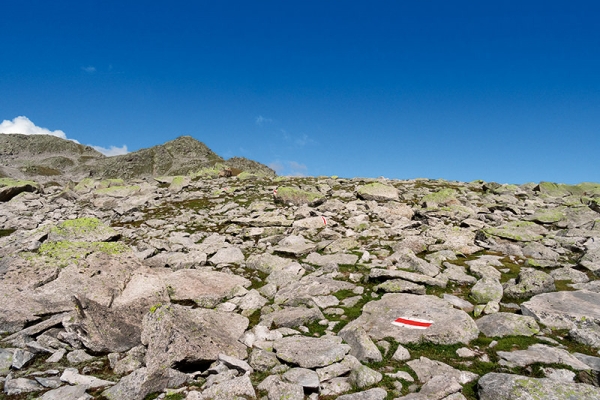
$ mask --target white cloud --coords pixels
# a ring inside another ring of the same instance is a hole
[[[280,161],[273,161],[275,162],[271,162],[268,166],[272,169],[278,174],[280,174],[284,171],[285,167]]]
[[[307,166],[303,164],[293,161],[289,161],[288,164],[291,171],[291,175],[296,176],[306,176],[307,168]]]
[[[69,140],[79,144],[80,142],[74,139],[68,138],[63,130],[56,130],[52,131],[46,128],[37,126],[25,116],[19,116],[11,120],[4,120],[0,125],[0,134],[9,134],[14,133],[28,135],[50,135],[62,138],[63,139]],[[111,146],[108,148],[97,146],[90,146],[107,156],[121,155],[128,153],[127,146],[123,145],[122,147]]]
[[[85,66],[87,67],[82,67],[82,70],[88,73],[92,73],[96,72],[96,68],[93,66]]]
[[[305,134],[303,134],[302,137],[298,138],[295,140],[295,144],[301,147],[302,147],[308,144],[313,144],[315,143],[314,140],[309,137]]]
[[[14,133],[18,133],[27,135],[31,135],[42,134],[56,136],[67,140],[66,134],[61,130],[50,131],[49,129],[37,126],[25,116],[18,116],[11,121],[9,120],[4,120],[0,125],[0,133],[6,133],[4,134]]]
[[[99,146],[90,146],[93,148],[97,151],[105,155],[106,156],[114,156],[126,154],[128,153],[128,150],[126,145],[121,146],[123,147],[110,146],[110,148],[106,148]]]
[[[263,117],[264,116],[260,115],[254,119],[257,125],[261,126],[265,123],[272,123],[273,121],[272,119]]]

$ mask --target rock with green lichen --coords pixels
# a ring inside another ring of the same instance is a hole
[[[456,191],[450,188],[446,188],[429,194],[425,196],[421,199],[420,204],[426,208],[434,208],[441,207],[454,204],[455,205],[460,204],[456,198]]]
[[[113,229],[96,218],[90,217],[84,217],[65,221],[51,229],[48,238],[48,242],[108,242],[118,239],[120,235]]]
[[[481,400],[543,400],[547,399],[562,400],[596,400],[600,398],[600,388],[591,385],[579,383],[568,383],[545,378],[535,378],[512,374],[491,372],[485,375],[478,380],[478,398]]]
[[[522,268],[516,281],[514,284],[510,283],[506,284],[504,289],[504,293],[508,298],[525,299],[538,294],[555,291],[556,289],[552,276],[542,271],[531,268]]]
[[[10,200],[19,194],[25,192],[39,192],[41,189],[40,185],[36,182],[32,181],[22,180],[7,178],[0,178],[0,202],[5,202]]]
[[[533,317],[502,312],[489,315],[484,316],[476,321],[478,327],[483,334],[488,337],[522,336],[532,336],[540,332],[539,326]]]
[[[498,302],[502,299],[503,293],[503,288],[501,283],[497,279],[490,277],[484,277],[478,281],[471,289],[470,297],[478,304],[486,304],[490,302]]]
[[[499,227],[493,227],[484,229],[483,232],[489,235],[495,236],[516,241],[533,241],[542,239],[547,232],[548,232],[546,228],[533,222],[525,221],[511,221]]]
[[[315,206],[324,202],[325,198],[322,193],[303,190],[295,187],[282,186],[277,188],[274,194],[274,199],[276,203],[298,205],[307,204]]]
[[[84,259],[89,255],[96,252],[111,255],[116,255],[124,253],[130,250],[128,246],[122,243],[116,242],[81,242],[59,241],[53,242],[49,241],[42,244],[38,250],[38,255],[44,262],[62,267],[67,265],[72,262],[77,262]]]
[[[357,191],[358,197],[364,200],[372,200],[380,202],[393,201],[399,201],[398,191],[395,187],[388,185],[383,184],[379,182],[374,182],[364,185],[360,186]]]

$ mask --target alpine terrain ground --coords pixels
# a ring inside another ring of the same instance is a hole
[[[57,400],[230,399],[420,399],[451,400],[600,399],[600,183],[568,185],[545,182],[517,185],[420,179],[402,180],[325,177],[279,177],[267,166],[242,158],[224,160],[192,137],[183,137],[156,147],[116,157],[106,157],[89,147],[49,136],[0,135],[0,398]]]

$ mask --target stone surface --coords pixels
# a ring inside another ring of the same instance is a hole
[[[502,359],[499,363],[503,365],[524,367],[533,363],[552,364],[560,364],[567,365],[576,370],[586,370],[590,367],[565,350],[542,344],[535,344],[530,346],[527,350],[520,350],[508,352],[498,350],[497,354]]]
[[[546,399],[568,400],[572,399],[585,400],[591,400],[600,398],[600,388],[585,384],[567,383],[555,381],[548,379],[541,379],[502,373],[488,373],[478,380],[478,391],[480,400],[528,400],[533,398]]]
[[[588,321],[596,323],[600,323],[600,308],[596,305],[600,304],[600,293],[595,293],[587,291],[575,291],[571,292],[558,292],[541,294],[533,297],[528,301],[521,304],[521,308],[523,315],[532,316],[539,322],[552,329],[569,329],[575,326],[576,322],[583,321]]]
[[[221,312],[205,309],[191,309],[173,304],[169,306],[162,306],[147,314],[143,321],[142,341],[148,348],[146,355],[146,364],[152,370],[177,366],[190,368],[196,365],[200,366],[217,360],[220,353],[241,359],[247,358],[246,347],[238,341],[248,325],[248,319],[238,314]]]
[[[464,311],[453,308],[448,302],[433,296],[423,296],[408,294],[385,294],[381,300],[369,302],[364,306],[362,315],[341,330],[346,331],[358,326],[362,326],[370,337],[375,340],[380,340],[386,337],[390,337],[400,343],[416,343],[422,341],[440,344],[467,343],[476,338],[480,332],[476,324]],[[400,317],[405,318],[419,318],[434,321],[430,327],[422,330],[410,329],[392,325],[393,321]]]
[[[309,368],[324,367],[339,361],[343,359],[350,350],[350,346],[338,344],[332,341],[322,339],[298,336],[292,336],[276,340],[273,344],[277,357],[286,362],[298,365],[303,368]]]
[[[495,313],[483,317],[477,320],[476,323],[481,332],[488,337],[521,336],[531,336],[536,334],[541,330],[533,317],[508,313]]]

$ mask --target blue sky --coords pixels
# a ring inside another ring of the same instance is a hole
[[[363,1],[111,1],[58,1],[8,0],[3,2],[0,74],[0,131],[19,129],[28,133],[50,132],[106,149],[134,151],[190,134],[224,157],[243,156],[275,167],[280,174],[337,175],[344,177],[433,178],[467,181],[476,179],[515,183],[550,181],[570,183],[600,180],[600,2],[594,1]]]

